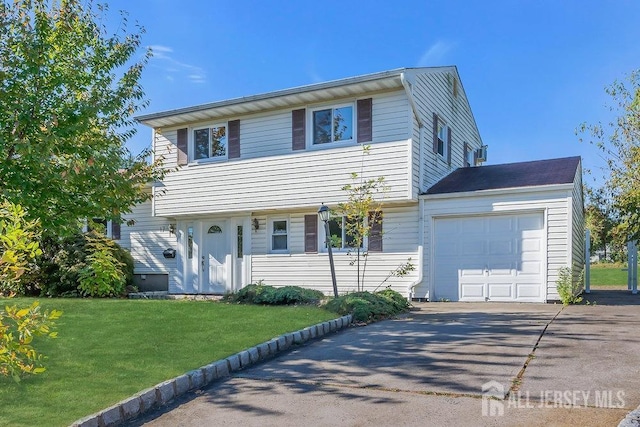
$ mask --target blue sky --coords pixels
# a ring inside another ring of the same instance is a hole
[[[640,2],[635,0],[491,0],[479,1],[447,0],[361,1],[189,0],[107,0],[114,19],[116,10],[125,10],[146,29],[144,44],[153,47],[156,54],[146,69],[142,82],[151,104],[143,113],[149,113],[403,67],[454,65],[458,68],[484,143],[489,146],[488,164],[492,164],[578,155],[583,156],[585,168],[594,169],[595,176],[601,176],[602,161],[594,147],[579,143],[574,130],[583,122],[593,123],[610,119],[607,107],[611,103],[603,88],[640,66]],[[151,130],[143,126],[128,146],[136,153],[150,144]]]

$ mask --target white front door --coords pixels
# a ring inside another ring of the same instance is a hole
[[[202,279],[202,286],[201,293],[214,293],[221,294],[230,290],[228,285],[230,281],[228,276],[230,272],[228,266],[228,258],[230,257],[229,242],[227,238],[228,232],[225,221],[219,221],[211,223],[205,223],[204,231],[205,237],[205,250],[201,256],[201,261],[205,264],[204,273]]]

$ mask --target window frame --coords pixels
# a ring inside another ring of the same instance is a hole
[[[188,147],[189,155],[189,163],[203,163],[225,161],[229,160],[229,129],[228,122],[224,122],[210,123],[205,125],[193,126],[189,128],[189,149]],[[211,129],[225,127],[225,152],[224,156],[211,156]],[[209,144],[208,146],[209,156],[205,158],[196,159],[196,150],[195,131],[206,129],[209,129]]]
[[[332,147],[355,144],[357,140],[357,110],[355,101],[351,101],[347,102],[327,104],[314,106],[307,108],[307,116],[306,120],[307,130],[307,148],[316,149],[320,149],[323,147]],[[332,128],[332,140],[324,143],[316,143],[314,139],[314,114],[319,111],[327,110],[331,110],[332,114],[332,118],[331,123],[333,123],[333,115],[335,110],[348,107],[351,108],[351,138],[335,141]]]
[[[448,157],[448,153],[450,149],[450,142],[448,136],[448,126],[439,116],[437,125],[438,127],[437,131],[438,143],[438,147],[437,154],[441,156],[446,161]],[[440,141],[442,141],[443,147],[442,153],[440,153]],[[441,138],[441,131],[443,135],[443,138]]]
[[[346,215],[336,215],[330,217],[329,224],[333,221],[336,221],[339,217],[342,223],[341,228],[342,233],[341,240],[341,247],[332,247],[332,252],[346,253],[353,250],[357,250],[359,248],[355,246],[345,246],[344,243],[346,240],[346,229],[345,224],[348,219]],[[319,239],[319,247],[321,252],[326,253],[328,252],[324,224],[322,221],[319,221],[319,229],[318,233]],[[361,250],[366,251],[368,250],[368,236],[364,236],[362,244],[360,248]],[[368,219],[364,220],[368,222]]]
[[[274,217],[269,219],[267,233],[269,237],[269,253],[276,254],[290,254],[290,223],[289,218],[283,217]],[[274,236],[282,236],[283,234],[286,238],[286,249],[274,249]],[[275,233],[274,226],[276,222],[285,222],[286,229],[285,233]]]

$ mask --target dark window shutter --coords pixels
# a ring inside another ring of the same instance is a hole
[[[305,141],[306,137],[306,110],[304,109],[292,110],[292,150],[304,150],[306,147]]]
[[[432,148],[434,153],[438,153],[438,117],[436,113],[433,113],[433,146]]]
[[[234,120],[228,122],[228,158],[231,159],[240,157],[240,120]]]
[[[371,252],[382,252],[383,250],[382,238],[383,234],[383,227],[382,223],[383,219],[383,214],[382,210],[377,212],[369,212],[369,218],[370,230],[369,235],[368,250]]]
[[[181,128],[183,129],[178,129],[177,134],[177,162],[178,166],[186,165],[188,162],[188,128]]]
[[[465,142],[463,145],[463,167],[469,167],[470,165],[468,161],[468,153],[469,147],[467,143]]]
[[[448,134],[447,135],[448,142],[447,140],[447,161],[448,165],[451,165],[452,147],[453,147],[452,140],[452,131],[451,127],[448,127],[447,130]]]
[[[318,225],[318,215],[305,215],[304,219],[305,235],[305,253],[318,253],[318,239],[317,235]]]
[[[111,236],[113,240],[120,240],[121,238],[121,224],[120,219],[113,219],[111,225]]]
[[[372,141],[372,98],[365,99],[357,100],[357,142],[360,143],[368,142]]]

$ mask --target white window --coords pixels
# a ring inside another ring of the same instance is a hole
[[[218,125],[214,126],[210,126],[193,129],[192,133],[193,141],[193,160],[216,159],[226,159],[228,150],[227,139],[227,129],[226,125]]]
[[[288,220],[284,219],[273,219],[270,223],[271,247],[271,252],[278,253],[288,253]]]
[[[315,109],[311,111],[311,140],[313,145],[317,145],[336,142],[346,142],[354,140],[354,108],[353,104],[348,104],[344,105]]]
[[[331,247],[340,250],[346,250],[364,246],[362,241],[358,246],[355,238],[353,236],[353,232],[350,233],[350,226],[353,222],[353,220],[349,220],[346,216],[338,216],[329,220],[329,231],[331,243]],[[326,241],[323,246],[326,248]],[[324,232],[320,234],[324,237]]]
[[[443,122],[442,124],[439,119],[438,124],[438,130],[437,134],[438,138],[437,152],[446,159],[449,148],[448,133],[448,128]]]

